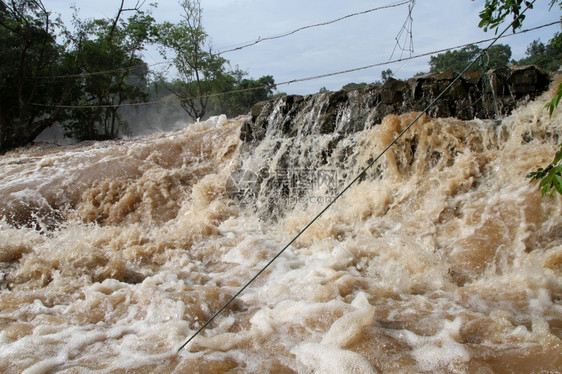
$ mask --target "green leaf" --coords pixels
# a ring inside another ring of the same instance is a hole
[[[548,173],[544,176],[539,184],[539,189],[541,190],[542,196],[549,195],[553,195],[555,190],[562,194],[562,165],[555,166],[554,168],[551,164],[545,171],[545,173],[548,169]],[[538,179],[541,177],[535,178],[533,179]]]
[[[555,158],[552,163],[554,165],[558,164],[562,159],[562,143],[560,146],[561,150],[556,153]]]
[[[553,180],[553,185],[560,194],[562,194],[562,176],[558,175],[554,175]]]

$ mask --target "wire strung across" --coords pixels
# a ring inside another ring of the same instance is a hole
[[[487,53],[491,46],[495,44],[512,25],[534,4],[535,0],[533,0],[531,4],[526,7],[498,36],[494,38],[488,46],[480,52],[478,56],[466,66],[464,70],[456,76],[454,80],[446,87],[438,95],[401,133],[397,135],[379,155],[374,159],[341,191],[290,241],[254,276],[234,295],[210,318],[193,334],[189,338],[189,339],[178,348],[177,352],[181,351],[189,343],[198,335],[221,313],[253,282],[279,257],[314,223],[348,190],[377,162],[423,115],[427,113],[432,106],[469,70],[471,66],[481,59],[483,55]]]
[[[354,72],[411,60],[469,46],[488,42],[502,38],[509,37],[533,31],[562,23],[562,21],[555,21],[553,22],[527,29],[507,35],[501,34],[497,37],[485,39],[461,45],[446,48],[398,59],[340,71],[286,81],[275,84],[273,87],[320,79]],[[99,108],[134,107],[149,105],[163,104],[160,100],[144,102],[100,105],[62,105],[50,104],[30,103],[30,105],[57,108],[76,109]],[[270,88],[267,84],[260,86],[234,90],[193,97],[188,99],[195,99],[209,97],[214,97],[237,93]],[[178,97],[177,101],[182,101]]]

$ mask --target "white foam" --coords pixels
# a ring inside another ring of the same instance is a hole
[[[556,327],[562,308],[557,301],[560,295],[560,197],[540,200],[540,193],[523,179],[532,164],[552,159],[552,138],[533,144],[521,144],[521,135],[535,127],[491,129],[489,125],[445,119],[431,120],[391,150],[393,154],[361,182],[361,187],[352,189],[286,251],[186,349],[176,356],[176,349],[309,222],[322,207],[298,204],[273,221],[268,217],[271,200],[283,196],[266,182],[253,205],[245,208],[225,193],[224,181],[240,165],[257,172],[274,173],[277,167],[303,169],[325,164],[349,180],[383,144],[376,131],[366,130],[335,142],[332,134],[300,138],[297,142],[271,135],[249,155],[240,156],[238,125],[230,126],[224,117],[217,117],[172,134],[160,134],[136,141],[67,147],[42,159],[43,153],[0,159],[0,204],[70,199],[79,205],[83,191],[96,191],[101,178],[130,188],[153,209],[168,210],[167,201],[179,211],[162,221],[127,216],[117,221],[97,223],[98,210],[91,214],[95,223],[86,224],[72,217],[57,229],[41,233],[21,228],[0,217],[0,245],[5,261],[0,263],[1,317],[7,327],[1,333],[0,365],[31,372],[78,372],[147,371],[164,362],[180,371],[191,365],[215,363],[221,368],[232,366],[232,371],[267,372],[262,365],[282,366],[308,373],[396,372],[403,362],[412,372],[451,372],[473,367],[467,339],[474,337],[477,352],[487,348],[488,336],[479,329],[489,323],[498,348],[520,349],[536,362],[560,350]],[[485,264],[474,254],[488,238],[467,242],[484,229],[491,218],[508,228],[492,245]],[[112,190],[90,202],[111,205],[121,192]],[[561,133],[545,116],[537,126],[554,134]],[[99,274],[112,260],[118,261],[117,273]],[[440,140],[428,148],[429,135],[421,132],[430,129]],[[158,185],[166,178],[178,192],[173,197],[167,185]],[[468,150],[469,138],[485,151]],[[541,345],[539,357],[526,347]],[[435,168],[426,158],[437,153]],[[165,201],[155,201],[152,192],[166,197]],[[491,370],[479,356],[476,364]],[[410,158],[416,147],[424,152]],[[481,274],[473,270],[490,265]],[[329,146],[331,154],[319,159]],[[465,270],[466,280],[457,275]]]
[[[328,345],[323,344],[307,343],[295,347],[290,351],[295,355],[299,365],[298,369],[300,373],[353,374],[362,374],[377,373],[377,370],[362,356],[352,351],[342,349]]]
[[[444,321],[442,329],[436,334],[432,336],[420,336],[408,330],[403,330],[396,335],[402,338],[405,338],[413,348],[412,354],[422,370],[432,371],[445,368],[450,367],[457,363],[462,363],[470,360],[470,354],[462,344],[457,342],[462,321],[461,316],[452,321]]]

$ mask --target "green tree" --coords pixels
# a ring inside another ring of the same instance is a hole
[[[505,18],[511,15],[513,18],[512,30],[514,31],[521,27],[523,21],[526,16],[520,11],[523,5],[532,9],[532,1],[522,0],[486,0],[485,7],[480,13],[481,22],[477,25],[485,30],[497,28],[505,19]]]
[[[56,43],[55,29],[61,22],[53,19],[40,0],[14,0],[9,2],[0,1],[0,73],[0,153],[30,143],[44,130],[63,117],[64,113],[60,106],[66,99],[70,93],[71,86],[60,80],[52,77],[69,72],[60,64],[64,49]]]
[[[362,82],[360,83],[350,83],[346,84],[343,86],[342,87],[343,90],[349,90],[361,88],[368,85],[366,84],[368,83]]]
[[[258,102],[267,100],[271,98],[275,89],[275,83],[274,79],[271,75],[263,76],[258,79],[244,78],[248,73],[243,71],[238,68],[222,76],[222,84],[219,85],[220,92],[228,93],[213,98],[213,112],[216,114],[225,114],[228,116],[234,116],[248,113],[254,104]]]
[[[387,81],[394,75],[391,69],[386,69],[381,72],[381,76],[383,83]]]
[[[482,51],[480,48],[475,45],[469,45],[459,50],[449,51],[430,57],[430,61],[429,63],[431,72],[442,72],[448,70],[459,72],[464,70],[468,64],[474,60]],[[508,65],[512,54],[510,45],[498,44],[490,47],[486,53],[482,64],[473,66],[475,70],[478,70],[496,68]]]
[[[532,64],[537,65],[549,71],[556,71],[562,64],[562,33],[556,33],[554,37],[545,45],[539,40],[535,40],[527,47],[526,52],[527,57],[515,62],[519,65],[530,65]]]
[[[562,144],[559,144],[560,150],[556,153],[553,161],[544,168],[539,168],[535,171],[531,172],[526,176],[533,181],[539,181],[539,188],[543,196],[548,195],[553,195],[555,190],[562,195]]]
[[[74,21],[77,31],[70,38],[74,49],[70,53],[69,63],[75,72],[73,102],[77,108],[68,109],[68,119],[64,124],[67,135],[81,140],[92,139],[114,139],[128,126],[120,114],[120,106],[125,103],[139,102],[147,99],[146,77],[148,73],[148,69],[138,54],[151,39],[151,30],[154,20],[150,15],[140,10],[138,4],[133,8],[125,8],[123,0],[114,19],[95,19],[82,22],[75,14]],[[134,12],[126,21],[122,15],[127,12]]]
[[[478,54],[480,50],[476,45],[469,45],[459,50],[449,51],[430,57],[429,66],[430,64],[430,72],[440,72],[450,70],[459,72],[463,70],[469,62],[473,60]]]
[[[485,68],[492,69],[508,66],[510,62],[512,54],[511,47],[505,44],[493,44],[487,51],[484,57],[483,64]]]
[[[175,53],[173,61],[179,77],[169,89],[180,99],[182,107],[194,121],[205,117],[211,93],[215,92],[224,77],[226,60],[213,52],[209,44],[207,35],[202,25],[202,11],[199,0],[183,0],[180,4],[183,9],[182,20],[176,24],[166,22],[156,26],[157,40],[163,46],[161,52],[165,59],[170,51]]]

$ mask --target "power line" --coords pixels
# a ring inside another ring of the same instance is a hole
[[[505,32],[509,29],[514,22],[516,22],[535,1],[534,1],[518,15],[507,28],[505,28],[499,36],[495,37],[489,45],[483,50],[479,54],[473,61],[468,64],[462,72],[458,74],[454,80],[444,89],[438,95],[422,112],[418,114],[416,118],[396,136],[378,156],[373,160],[342,190],[326,206],[285,246],[253,277],[233,296],[185,342],[178,348],[177,353],[188,344],[198,335],[221,313],[252,283],[279,257],[313,224],[347,191],[359,180],[363,177],[370,168],[409,130],[454,84],[468,69],[486,53],[495,42],[500,39]]]
[[[249,42],[241,46],[217,52],[217,55],[220,55],[231,52],[236,51],[250,47],[265,41],[283,38],[304,30],[312,28],[324,26],[338,22],[353,17],[370,13],[376,11],[396,7],[410,3],[414,3],[416,0],[409,0],[391,4],[354,13],[329,21],[306,26],[279,35],[263,38],[259,38],[253,42]],[[149,65],[141,64],[128,67],[117,68],[94,72],[88,72],[73,74],[38,77],[41,79],[66,78],[77,78],[89,76],[101,75],[138,69],[170,63],[168,61],[154,63]]]
[[[429,56],[435,54],[444,52],[469,46],[470,45],[485,43],[497,39],[495,38],[489,38],[478,41],[469,43],[462,45],[446,48],[412,56],[374,64],[351,69],[309,77],[278,83],[275,85],[281,85],[313,80],[359,71],[391,64],[404,61],[412,60],[417,58]],[[523,33],[524,33],[561,23],[562,21],[557,21],[547,24],[546,24],[507,35],[500,35],[500,38],[508,37]]]
[[[265,41],[278,39],[283,38],[304,30],[317,27],[329,25],[349,18],[370,13],[376,11],[401,6],[410,3],[414,3],[416,0],[409,0],[401,2],[378,7],[363,11],[350,14],[333,20],[320,23],[312,25],[301,27],[292,31],[281,34],[274,36],[262,38],[260,36],[256,41],[245,44],[241,46],[225,50],[218,53],[219,55],[247,48],[263,42]]]
[[[407,61],[465,47],[472,45],[485,43],[497,39],[494,37],[452,47],[437,50],[394,60],[382,62],[360,67],[324,74],[285,81],[276,84],[273,86],[279,86],[320,79],[359,71],[392,64],[399,62]],[[69,109],[107,108],[124,107],[134,107],[158,104],[163,104],[160,100],[156,101],[152,101],[135,103],[112,104],[102,105],[56,105],[33,103],[29,105],[47,107]],[[217,93],[208,94],[195,97],[191,97],[187,99],[177,99],[180,101],[210,97],[215,97],[256,90],[271,88],[268,84],[249,88],[233,90]],[[500,34],[499,38],[505,38],[533,31],[561,23],[562,21],[555,21],[550,23],[538,26],[507,35]]]
[[[168,62],[159,62],[151,64],[142,64],[126,67],[111,69],[102,71],[81,73],[64,75],[58,75],[46,77],[47,76],[38,77],[39,79],[68,78],[77,78],[91,76],[99,75],[103,75],[111,73],[123,72],[127,71],[132,70],[147,68],[154,66],[166,64],[171,64]]]

